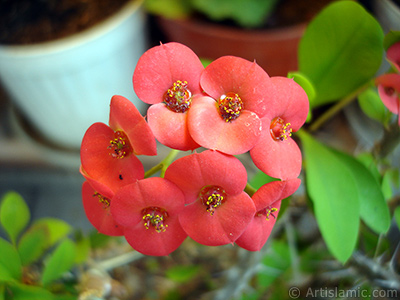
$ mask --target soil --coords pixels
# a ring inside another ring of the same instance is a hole
[[[11,45],[20,44],[30,44],[44,42],[65,37],[84,30],[105,19],[120,9],[130,0],[0,0],[0,44],[7,44]]]

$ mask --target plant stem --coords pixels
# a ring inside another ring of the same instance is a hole
[[[348,105],[357,98],[357,96],[365,90],[372,84],[369,80],[368,82],[353,92],[349,94],[342,99],[325,112],[317,119],[313,122],[309,128],[309,132],[313,132],[319,129],[323,124],[334,116],[342,109]]]
[[[175,158],[179,152],[179,150],[172,149],[166,157],[159,163],[147,171],[146,170],[144,178],[147,178],[153,175],[159,171],[160,170],[161,170],[161,174],[160,177],[164,177],[166,169],[172,162]]]
[[[245,188],[244,191],[251,197],[253,196],[256,191],[257,190],[253,187],[248,183],[247,183]]]

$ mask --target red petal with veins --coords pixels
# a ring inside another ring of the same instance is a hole
[[[117,224],[114,220],[110,212],[110,208],[104,205],[106,204],[100,202],[98,196],[95,195],[96,192],[87,181],[82,184],[82,196],[83,206],[88,219],[90,222],[100,233],[112,236],[123,236],[123,227]]]
[[[400,72],[400,42],[396,42],[396,43],[389,47],[389,48],[387,51],[387,59],[391,62],[392,62],[397,71]]]
[[[120,130],[124,132],[127,136],[135,154],[138,155],[148,155],[152,156],[157,154],[156,142],[153,133],[145,120],[132,102],[121,96],[116,95],[112,97],[110,107],[110,113],[109,126],[115,131]]]
[[[163,102],[164,93],[178,80],[187,81],[189,90],[191,91],[192,95],[202,93],[199,85],[200,75],[204,68],[201,62],[195,53],[189,48],[184,45],[173,42],[151,48],[142,55],[137,64],[133,76],[133,86],[136,93],[139,98],[146,103],[153,104]]]
[[[285,123],[290,123],[294,132],[298,130],[304,123],[307,117],[309,109],[309,103],[307,95],[300,85],[299,85],[292,79],[284,77],[271,77],[271,81],[273,84],[274,88],[268,96],[269,107],[264,117],[272,120],[276,117],[279,117],[283,119]]]
[[[189,131],[194,140],[203,147],[220,151],[227,154],[233,155],[245,153],[251,149],[258,142],[261,132],[261,121],[255,113],[245,110],[241,111],[239,117],[233,121],[227,122],[220,115],[216,102],[211,97],[197,97],[193,102],[188,114],[188,121]]]
[[[199,200],[192,204],[186,206],[183,211],[179,216],[182,227],[191,238],[201,244],[211,246],[217,246],[232,243],[241,235],[252,219],[255,212],[255,208],[252,200],[244,191],[237,195],[228,195],[226,201],[219,207],[217,207],[213,215],[208,212],[205,205]]]
[[[110,149],[108,149],[110,142],[114,137],[114,131],[109,127],[102,123],[94,123],[86,132],[82,141],[80,154],[82,167],[88,175],[95,180],[107,186],[115,192],[122,186],[135,182],[135,181],[144,177],[144,169],[142,164],[138,158],[133,154],[130,154],[120,159],[115,158],[110,155]]]
[[[130,245],[136,250],[144,254],[158,256],[167,255],[179,247],[179,246],[188,235],[182,229],[178,220],[178,214],[181,213],[184,207],[184,196],[177,186],[173,183],[165,179],[157,177],[151,177],[137,182],[122,188],[116,193],[111,204],[111,211],[116,221],[125,227],[124,235]],[[149,230],[144,226],[143,213],[145,209],[155,207],[164,210],[167,214],[164,224],[168,226],[165,231],[158,232],[150,225]]]
[[[263,215],[259,216],[256,214],[251,222],[242,235],[236,240],[236,244],[245,249],[251,251],[259,251],[265,244],[270,234],[278,216],[282,200],[293,194],[298,188],[302,180],[296,178],[288,181],[275,181],[266,184],[256,191],[252,198],[254,202],[257,212],[258,212],[270,206],[279,209],[273,213],[275,216],[270,216],[268,221]]]
[[[378,91],[381,99],[385,106],[392,112],[399,115],[400,95],[400,74],[390,73],[392,74],[386,74],[379,76],[376,80],[376,84],[378,84]]]
[[[201,76],[200,83],[202,88],[208,95],[217,100],[223,95],[230,92],[238,94],[244,104],[244,109],[254,112],[261,118],[269,108],[268,101],[269,92],[273,88],[270,81],[269,75],[258,65],[254,62],[248,61],[242,58],[231,56],[224,56],[214,61],[209,65],[205,69]]]
[[[199,147],[199,146],[190,135],[187,124],[187,112],[183,113],[177,113],[170,110],[162,103],[152,105],[148,110],[147,115],[149,125],[157,140],[164,145],[173,149],[182,150],[182,151],[193,150]]]
[[[273,139],[269,130],[271,121],[264,117],[263,122],[263,130],[259,142],[249,151],[255,165],[262,171],[271,177],[278,178],[282,180],[291,179],[298,177],[301,171],[302,159],[301,151],[295,141],[290,136],[287,140],[281,141],[276,141]]]
[[[228,195],[237,195],[243,191],[247,183],[247,173],[245,168],[241,162],[236,158],[213,150],[207,150],[201,153],[196,153],[180,158],[171,164],[167,169],[165,174],[165,178],[175,183],[184,193],[187,204],[194,202],[198,198],[200,190],[205,186],[218,186],[223,188]]]

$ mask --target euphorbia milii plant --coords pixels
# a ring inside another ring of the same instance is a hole
[[[100,232],[111,235],[124,235],[129,244],[136,250],[146,255],[162,256],[169,254],[178,248],[187,237],[203,245],[216,246],[231,244],[252,251],[260,250],[265,243],[274,225],[279,212],[281,200],[293,194],[300,184],[301,152],[290,135],[303,125],[308,112],[308,102],[306,92],[291,79],[270,76],[256,63],[238,57],[228,56],[221,57],[204,68],[196,54],[190,48],[178,43],[167,43],[151,48],[139,60],[133,75],[133,87],[139,99],[151,105],[143,118],[130,101],[120,96],[114,96],[111,101],[109,126],[102,123],[94,123],[87,131],[82,141],[81,154],[81,173],[86,178],[82,193],[84,206],[89,220]],[[247,172],[242,159],[252,159],[260,170],[277,179],[255,191],[247,181]],[[172,150],[170,154],[157,164],[145,171],[140,157],[157,154],[155,139]],[[180,150],[192,152],[173,161]]]

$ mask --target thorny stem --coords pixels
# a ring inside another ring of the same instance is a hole
[[[164,177],[166,169],[172,162],[175,158],[179,152],[179,150],[172,149],[166,157],[159,163],[147,171],[145,173],[144,178],[147,178],[153,175],[159,171],[161,170],[161,174],[160,177]]]
[[[357,98],[358,95],[368,88],[371,84],[371,82],[370,81],[365,84],[339,101],[324,113],[310,125],[309,130],[311,132],[313,132],[319,129],[323,124],[334,116],[342,109],[348,105]]]

